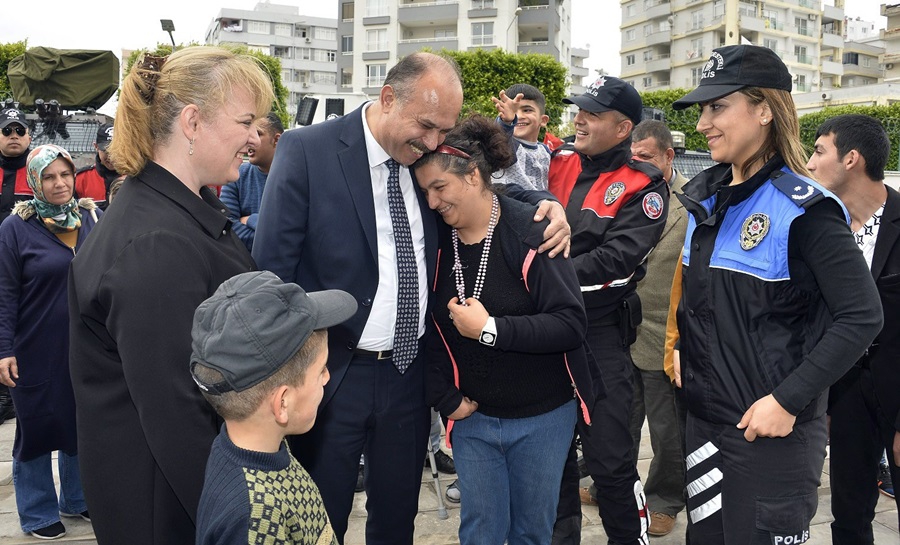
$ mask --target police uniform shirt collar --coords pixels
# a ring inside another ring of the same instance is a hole
[[[780,155],[775,155],[756,173],[742,183],[734,186],[729,185],[733,178],[730,164],[719,164],[707,169],[683,186],[682,193],[700,203],[715,194],[717,199],[714,205],[713,213],[717,212],[724,206],[730,206],[743,201],[751,195],[770,178],[771,174],[785,165],[784,161]]]
[[[226,213],[226,207],[218,198],[213,190],[205,186],[200,189],[200,199],[185,185],[166,169],[154,162],[149,160],[143,171],[137,177],[153,189],[173,201],[186,211],[214,238],[218,238],[226,234],[231,225]]]
[[[607,172],[618,169],[632,157],[630,152],[632,140],[629,136],[622,142],[604,152],[593,156],[589,156],[579,152],[582,162],[582,167],[583,171],[598,172]]]

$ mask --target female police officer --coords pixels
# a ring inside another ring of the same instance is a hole
[[[704,67],[699,87],[673,104],[677,110],[699,103],[701,116],[696,129],[707,137],[712,158],[721,163],[697,175],[679,196],[690,214],[683,256],[683,293],[677,314],[681,337],[681,378],[688,410],[686,450],[690,542],[705,544],[745,543],[794,544],[808,540],[826,446],[825,391],[855,362],[880,329],[882,320],[877,292],[849,230],[845,208],[836,197],[808,177],[796,111],[790,94],[792,78],[781,59],[769,49],[746,44],[715,49]]]

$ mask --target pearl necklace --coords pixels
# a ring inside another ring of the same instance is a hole
[[[497,195],[493,193],[492,198],[492,204],[489,222],[475,282],[472,298],[479,299],[482,291],[494,229],[497,223],[499,212],[499,203]],[[458,242],[459,238],[457,228],[452,228],[452,240],[454,252],[454,268],[457,291],[460,304],[467,306],[465,302],[465,284],[463,274],[463,268],[459,257]]]

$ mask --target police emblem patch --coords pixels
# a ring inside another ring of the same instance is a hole
[[[624,193],[625,189],[625,183],[618,181],[610,185],[606,191],[604,197],[604,204],[608,206],[612,204]]]
[[[740,237],[740,245],[743,250],[748,251],[752,249],[758,245],[768,233],[770,222],[769,218],[766,214],[760,213],[753,213],[743,222]]]
[[[644,197],[642,203],[643,210],[647,217],[653,220],[660,218],[664,209],[664,203],[663,199],[659,193],[651,192]]]

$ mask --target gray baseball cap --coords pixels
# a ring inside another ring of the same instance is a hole
[[[239,274],[223,282],[212,296],[199,305],[195,312],[192,330],[192,351],[190,369],[194,380],[205,393],[217,395],[230,391],[243,391],[270,377],[289,359],[294,356],[314,331],[340,324],[354,315],[358,305],[352,295],[340,290],[329,290],[307,293],[297,284],[283,282],[273,273],[264,270]],[[199,364],[218,370],[224,377],[224,381],[212,384],[199,380],[194,369]]]

